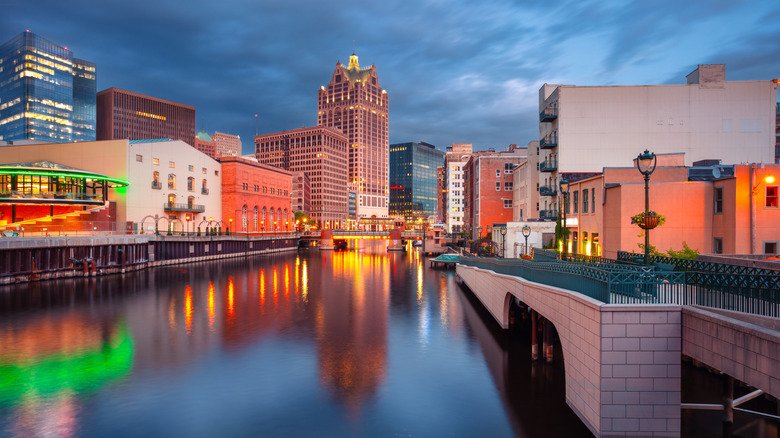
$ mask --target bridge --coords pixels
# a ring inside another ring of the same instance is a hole
[[[457,267],[457,274],[503,329],[508,329],[519,314],[530,318],[533,326],[532,357],[552,360],[552,341],[557,333],[563,354],[567,403],[597,437],[650,436],[680,436],[681,409],[715,409],[723,411],[725,422],[746,401],[765,393],[780,399],[780,321],[777,317],[780,306],[780,277],[771,274],[759,282],[764,285],[753,292],[720,290],[702,286],[707,281],[703,272],[663,271],[655,267],[634,266],[607,260],[560,261],[542,251],[536,261],[474,258],[462,258]],[[681,368],[683,354],[728,376],[723,404],[681,403]],[[733,399],[733,378],[756,388],[750,395]],[[755,413],[779,419],[775,414]]]

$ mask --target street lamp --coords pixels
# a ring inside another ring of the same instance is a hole
[[[482,238],[481,236],[482,228],[481,226],[477,228],[478,234],[478,240]]]
[[[502,237],[501,257],[504,258],[505,258],[506,254],[505,253],[505,237],[507,233],[507,228],[505,227],[500,229],[500,233],[502,236]]]
[[[524,225],[521,230],[523,237],[524,235],[525,241],[525,246],[524,255],[527,255],[528,251],[528,238],[531,232],[531,228],[527,225]]]
[[[649,211],[649,182],[650,176],[655,170],[657,162],[657,157],[654,153],[650,152],[647,149],[636,158],[636,166],[638,170],[644,177],[645,189],[645,217]],[[649,265],[649,229],[645,229],[645,247],[644,264]]]
[[[564,242],[562,252],[562,254],[566,255],[568,248],[568,234],[567,221],[568,199],[570,184],[566,179],[563,178],[559,180],[560,191],[563,196],[563,210],[564,214],[563,229],[563,236]]]

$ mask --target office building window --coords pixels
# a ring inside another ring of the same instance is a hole
[[[714,187],[714,198],[713,200],[714,214],[723,214],[723,187]]]

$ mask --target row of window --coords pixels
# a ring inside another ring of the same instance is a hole
[[[504,189],[505,191],[509,191],[513,190],[513,182],[504,182]],[[501,182],[496,182],[496,191],[501,191]]]
[[[153,174],[152,189],[162,189],[162,185],[160,181],[160,173],[154,170]],[[172,190],[176,190],[176,175],[171,173],[172,174],[168,174],[167,183],[168,189]],[[195,178],[191,177],[187,177],[187,191],[194,191]],[[208,187],[206,179],[202,179],[202,183],[201,190],[202,194],[208,194]]]
[[[143,155],[139,154],[136,154],[136,162],[143,162]],[[175,168],[176,166],[175,161],[169,161],[168,168]],[[152,164],[158,166],[159,166],[159,158],[153,158]],[[188,165],[188,171],[194,172],[194,165]],[[202,174],[207,174],[208,170],[204,167],[202,170]],[[215,169],[215,176],[219,176],[219,171]]]
[[[595,198],[596,188],[590,189],[582,189],[582,213],[596,213],[596,200]],[[573,213],[575,214],[579,213],[579,207],[580,203],[579,201],[580,191],[574,191],[570,196],[566,196],[565,209],[567,214],[571,213],[570,206],[570,200],[573,204]]]

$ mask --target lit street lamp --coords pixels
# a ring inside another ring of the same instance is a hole
[[[649,182],[650,176],[655,170],[657,162],[657,157],[654,153],[650,152],[647,149],[636,158],[636,166],[640,173],[644,176],[645,190],[645,216],[647,216],[649,209]],[[645,244],[644,248],[645,252],[644,259],[644,264],[649,265],[649,229],[645,228],[644,230],[645,234]]]
[[[528,238],[531,232],[531,230],[529,226],[528,225],[524,225],[521,230],[523,235],[525,239],[525,246],[524,253],[522,254],[527,255],[528,253]]]
[[[563,196],[563,210],[564,214],[563,229],[563,236],[564,242],[562,252],[562,254],[566,255],[568,248],[568,238],[567,217],[568,201],[569,189],[570,185],[568,180],[562,178],[559,183],[560,191]]]
[[[502,236],[502,237],[501,257],[504,258],[505,258],[506,254],[505,253],[505,237],[507,233],[507,228],[505,227],[500,229],[500,233]]]

